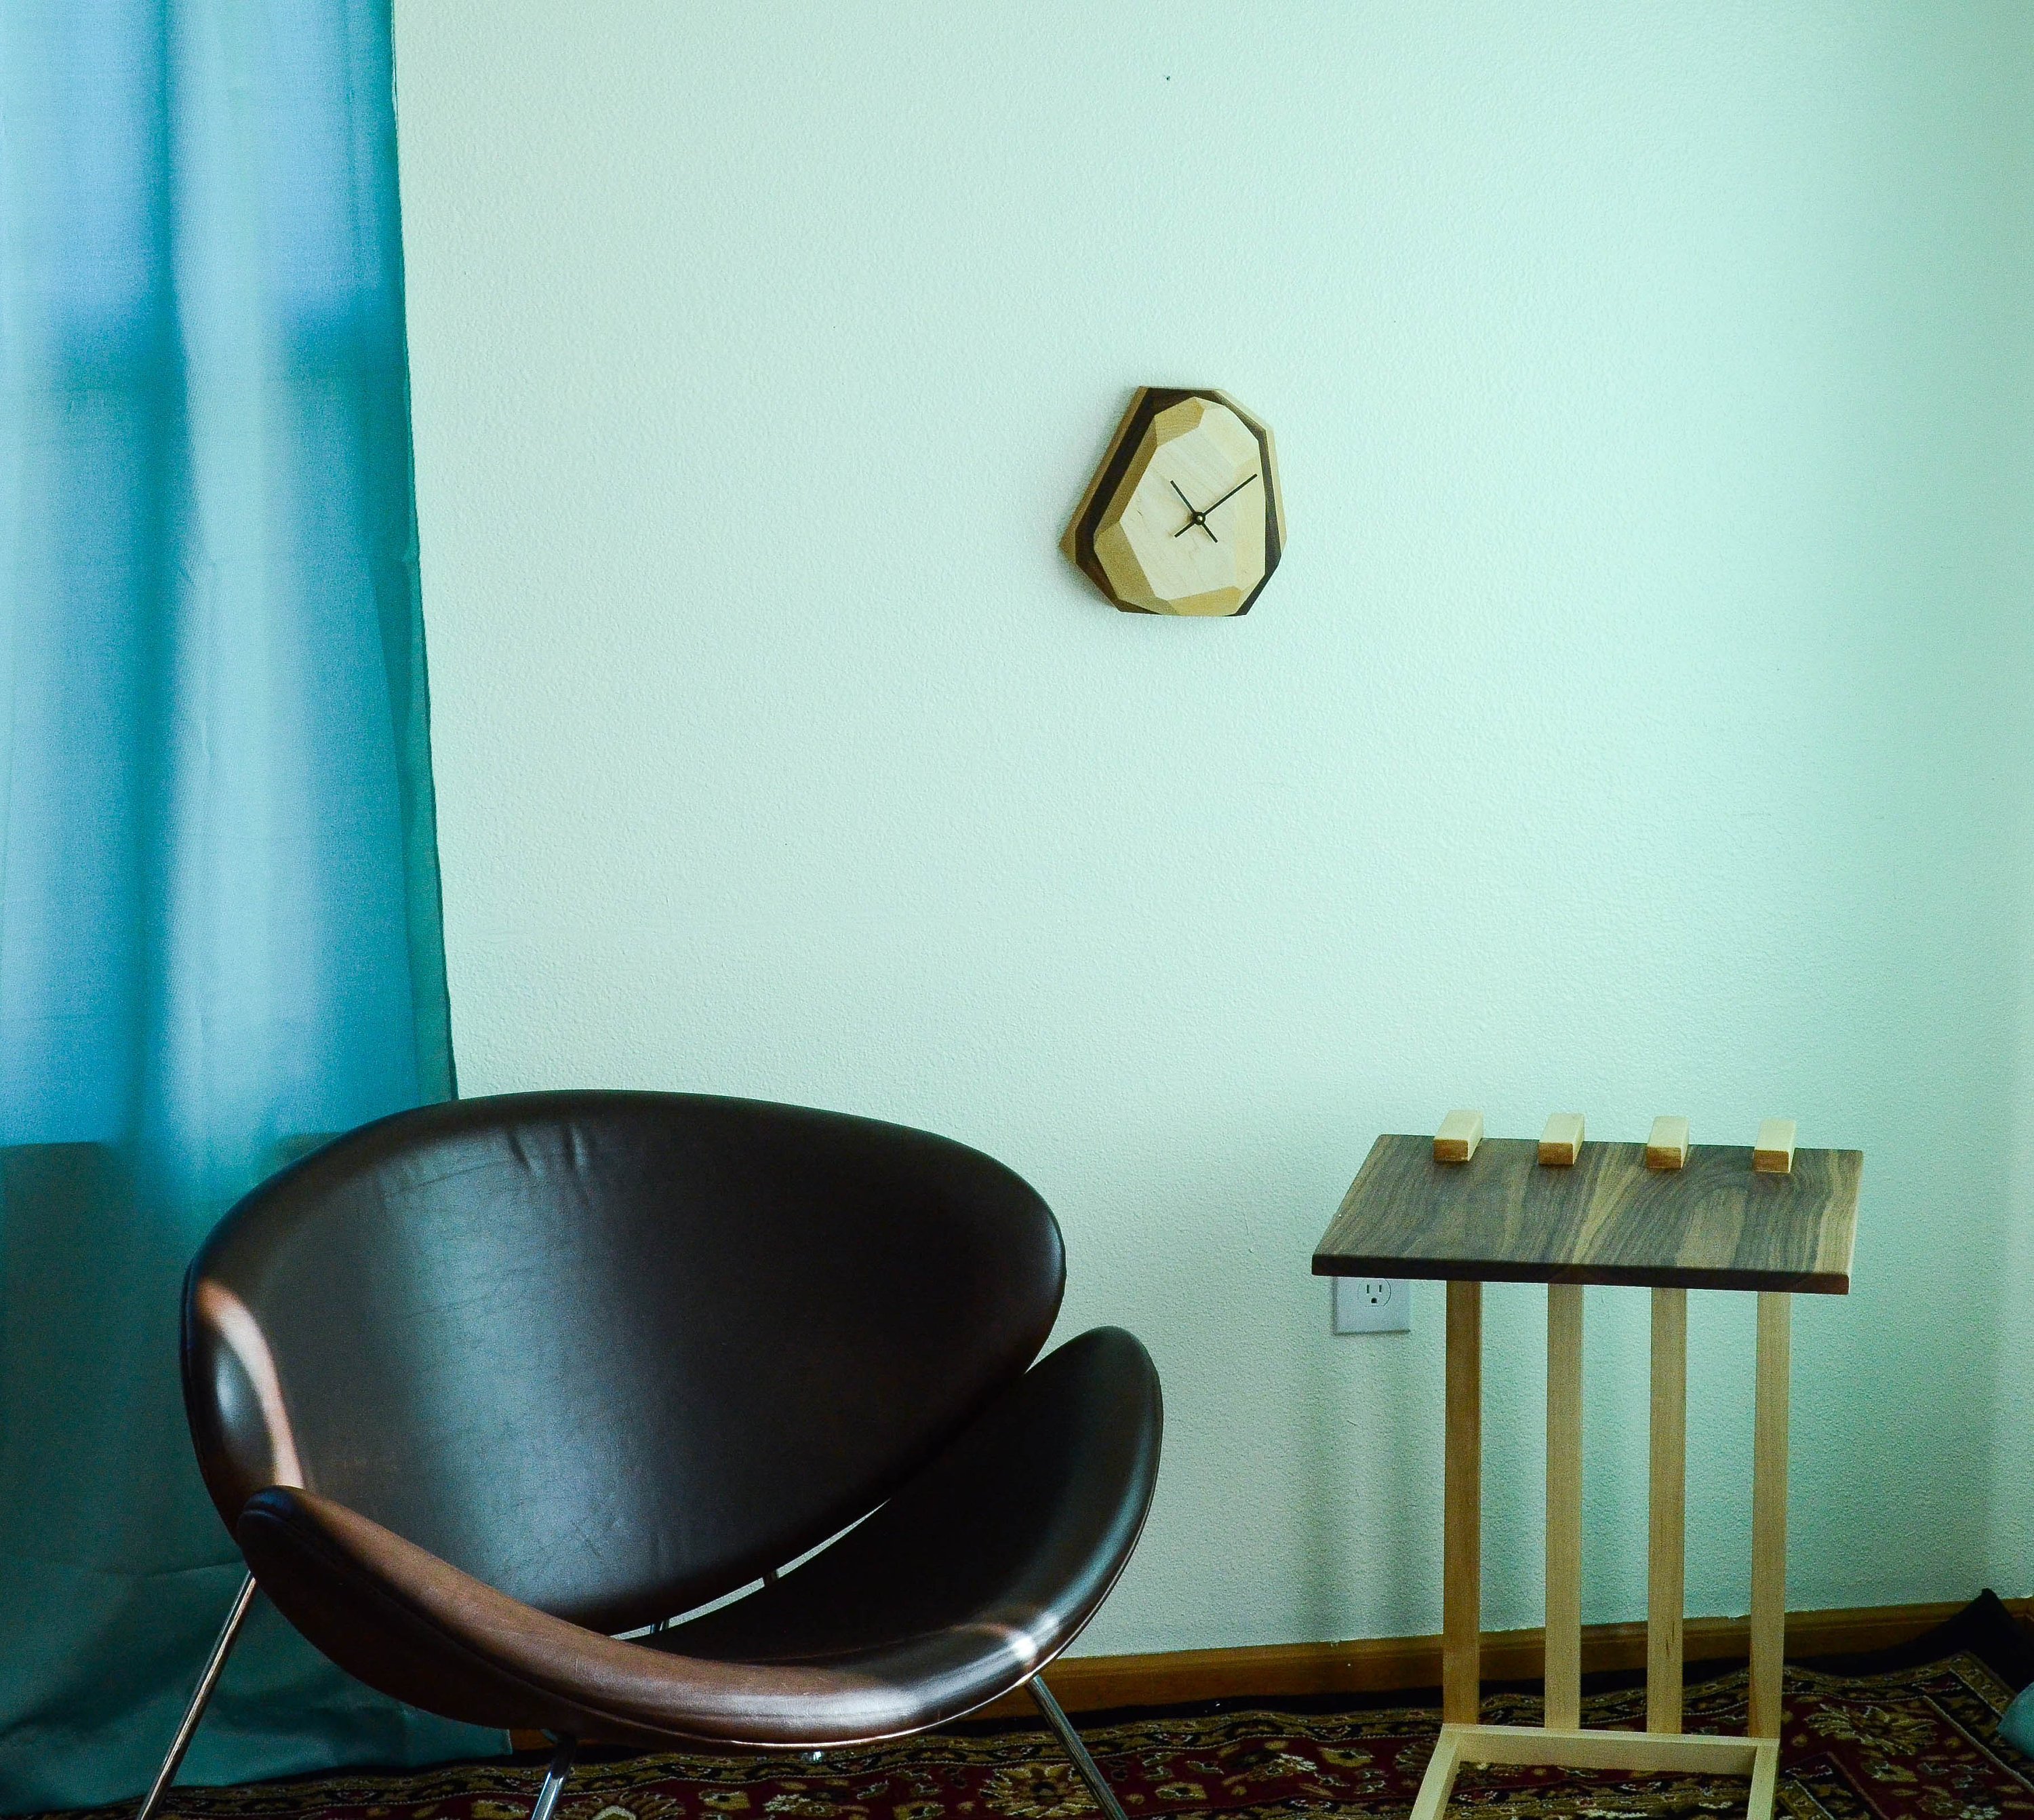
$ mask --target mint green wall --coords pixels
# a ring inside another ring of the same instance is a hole
[[[1430,1630],[1438,1623],[1439,1296],[1422,1288],[1409,1339],[1331,1340],[1307,1255],[1372,1136],[1476,1103],[1503,1133],[1579,1105],[1601,1136],[1686,1110],[1700,1139],[1742,1141],[1765,1113],[1869,1156],[1856,1293],[1799,1309],[1792,1603],[1807,1608],[2034,1590],[2030,1450],[2034,935],[2029,203],[2034,12],[2021,5],[1056,3],[846,6],[404,0],[397,39],[418,478],[453,1010],[466,1091],[579,1082],[710,1089],[843,1106],[944,1130],[1009,1159],[1058,1209],[1072,1259],[1065,1329],[1119,1320],[1152,1346],[1169,1404],[1165,1477],[1142,1553],[1084,1647],[1156,1648]],[[1054,546],[1130,387],[1144,381],[1229,387],[1278,434],[1292,535],[1286,564],[1247,621],[1173,624],[1107,610]],[[1589,1616],[1635,1616],[1643,1595],[1643,1298],[1593,1292],[1589,1309]],[[1691,1608],[1741,1612],[1747,1591],[1750,1306],[1702,1296],[1693,1311]],[[1491,1292],[1489,1618],[1537,1621],[1543,1297]]]

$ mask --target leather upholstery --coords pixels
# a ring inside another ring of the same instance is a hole
[[[341,1506],[301,1492],[272,1488],[250,1501],[236,1531],[251,1568],[282,1611],[342,1666],[393,1694],[452,1717],[602,1739],[662,1741],[677,1736],[762,1750],[864,1742],[917,1730],[963,1713],[1020,1683],[1069,1643],[1106,1595],[1135,1544],[1156,1477],[1158,1384],[1143,1348],[1122,1330],[1103,1328],[1061,1346],[1010,1390],[894,1499],[834,1545],[766,1589],[643,1642],[612,1639],[508,1599]]]
[[[1154,1485],[1161,1416],[1156,1375],[1129,1334],[1098,1329],[1026,1372],[1055,1319],[1064,1275],[1058,1227],[1034,1191],[993,1159],[933,1135],[838,1114],[700,1096],[572,1092],[466,1101],[399,1115],[342,1138],[247,1196],[208,1239],[186,1279],[183,1349],[186,1405],[207,1485],[265,1589],[313,1642],[370,1685],[448,1717],[568,1733],[794,1747],[888,1736],[936,1722],[1007,1691],[1073,1638],[1128,1560]],[[723,1596],[865,1516],[867,1522],[774,1586],[643,1644],[607,1637]]]

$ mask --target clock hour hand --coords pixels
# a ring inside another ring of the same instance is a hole
[[[1207,514],[1195,508],[1176,482],[1169,480],[1169,483],[1190,514],[1188,522],[1172,535],[1176,538],[1199,525],[1208,535],[1211,541],[1219,542],[1206,523]]]

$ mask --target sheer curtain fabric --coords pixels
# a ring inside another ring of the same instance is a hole
[[[188,1255],[236,1195],[320,1136],[452,1090],[415,565],[387,4],[361,0],[0,0],[0,1809],[71,1806],[132,1796],[147,1784],[242,1570],[192,1465],[175,1366],[178,1285]],[[501,1739],[400,1708],[346,1679],[259,1607],[184,1773],[212,1782],[368,1760],[410,1762],[500,1747]]]

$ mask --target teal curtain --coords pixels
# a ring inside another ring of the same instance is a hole
[[[178,1279],[194,1246],[236,1195],[319,1136],[452,1090],[415,561],[387,0],[0,0],[0,1809],[18,1811],[130,1797],[146,1785],[241,1576],[236,1553],[194,1472],[175,1367]],[[412,1762],[501,1748],[501,1739],[404,1709],[347,1680],[260,1605],[186,1765],[186,1780],[220,1782],[362,1761]]]

